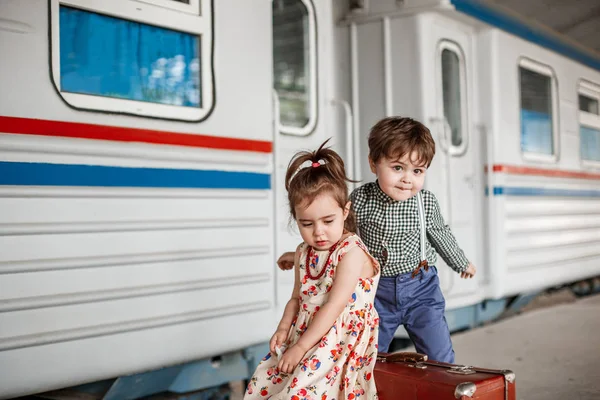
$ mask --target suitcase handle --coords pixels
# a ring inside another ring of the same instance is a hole
[[[377,357],[378,361],[395,363],[402,362],[410,362],[415,363],[424,362],[428,360],[428,356],[424,354],[413,352],[397,352],[395,353],[379,353]]]

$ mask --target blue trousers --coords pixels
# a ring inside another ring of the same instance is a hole
[[[454,352],[447,323],[444,315],[445,301],[439,285],[439,280],[436,267],[431,266],[428,271],[421,270],[415,278],[411,278],[411,273],[402,274],[395,277],[381,277],[375,299],[375,306],[380,318],[379,337],[379,352],[387,352],[390,344],[399,325],[403,324],[418,352],[428,355],[429,359],[442,362],[454,363]]]

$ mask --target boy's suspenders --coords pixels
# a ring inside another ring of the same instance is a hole
[[[419,264],[416,269],[412,273],[412,278],[417,276],[421,268],[424,268],[426,272],[429,268],[425,252],[426,242],[426,228],[425,211],[422,197],[422,193],[420,190],[417,194],[417,204],[418,212],[420,227],[420,244],[421,260]]]

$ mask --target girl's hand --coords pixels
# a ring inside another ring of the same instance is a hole
[[[298,365],[306,353],[306,350],[305,350],[296,344],[286,350],[278,364],[277,368],[282,372],[287,373],[292,373]]]
[[[280,256],[280,257],[277,261],[277,263],[278,267],[282,270],[288,270],[293,268],[294,266],[294,261],[295,253],[293,252],[287,252]]]
[[[270,349],[272,356],[276,356],[276,352],[275,348],[277,347],[281,347],[287,338],[288,334],[288,331],[283,329],[278,329],[274,334],[271,339],[270,342]]]
[[[469,263],[468,267],[465,271],[461,272],[461,278],[465,279],[470,278],[471,278],[476,274],[476,270],[475,266],[471,263]]]

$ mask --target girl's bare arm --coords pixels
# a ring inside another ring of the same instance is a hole
[[[294,258],[295,260],[295,281],[290,300],[287,303],[283,315],[277,328],[277,331],[282,330],[288,331],[291,325],[299,310],[299,299],[301,282],[300,280],[299,261],[300,250],[299,247],[296,251]]]
[[[318,312],[307,330],[302,336],[296,344],[306,351],[316,345],[329,330],[348,303],[356,287],[360,277],[369,277],[373,275],[373,269],[371,261],[361,248],[354,248],[347,253],[339,263],[336,268],[336,273],[332,288],[327,302]]]

